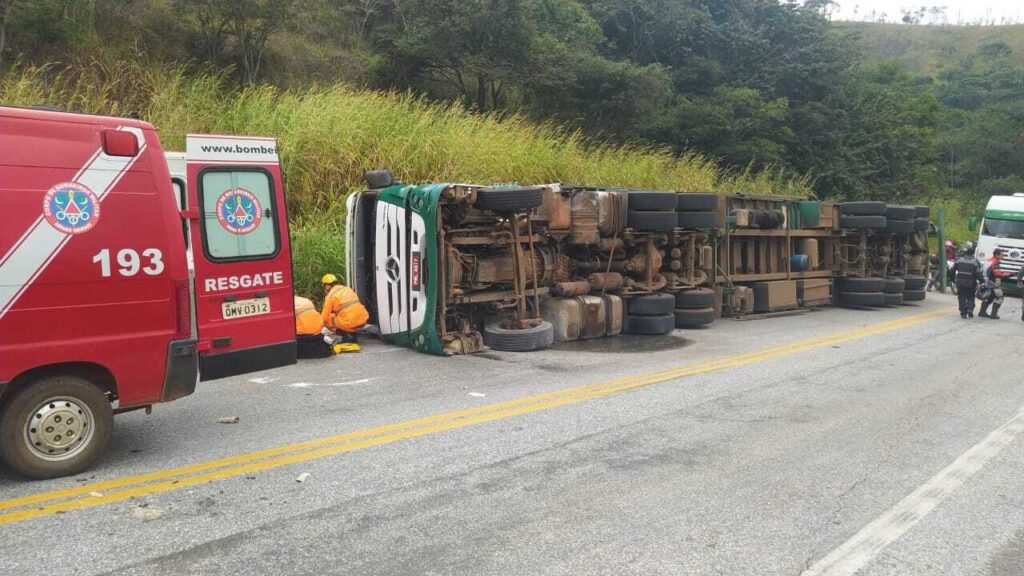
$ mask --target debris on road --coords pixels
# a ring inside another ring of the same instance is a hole
[[[218,418],[217,422],[223,424],[236,424],[240,422],[240,416],[230,416],[228,417],[224,417]]]
[[[88,494],[92,497],[97,498],[102,498],[103,496],[103,494],[99,492],[91,492]]]
[[[153,521],[161,518],[166,515],[166,512],[162,509],[144,504],[132,510],[131,515],[135,518],[142,521],[144,523]]]
[[[295,481],[299,483],[303,483],[309,478],[310,474],[311,473],[305,472],[303,472],[296,477]]]
[[[475,397],[485,397],[486,395],[482,393],[474,392],[470,392],[469,395]]]

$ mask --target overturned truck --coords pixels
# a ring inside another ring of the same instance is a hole
[[[929,261],[907,234],[874,228],[843,229],[839,222],[843,206],[807,200],[622,189],[556,184],[532,186],[482,186],[466,184],[402,185],[383,172],[367,173],[368,191],[351,194],[347,201],[347,281],[367,304],[384,340],[437,355],[472,353],[489,348],[508,351],[530,351],[563,342],[628,333],[654,335],[711,324],[717,317],[836,302],[835,279],[862,292],[896,285],[893,278],[917,272]]]

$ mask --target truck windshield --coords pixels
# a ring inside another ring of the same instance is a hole
[[[983,235],[1005,238],[1020,239],[1024,239],[1024,221],[1003,220],[991,219],[987,218],[984,220]]]

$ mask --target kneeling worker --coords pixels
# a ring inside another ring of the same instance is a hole
[[[330,273],[324,275],[321,281],[325,296],[322,317],[325,327],[343,337],[344,341],[353,342],[357,341],[356,332],[365,326],[369,318],[368,311],[360,302],[356,293],[351,288],[341,285],[335,275]]]

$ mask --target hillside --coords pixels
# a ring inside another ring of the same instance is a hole
[[[1012,49],[1017,64],[1024,65],[1024,25],[1002,26],[935,26],[882,23],[839,22],[834,25],[840,32],[856,34],[866,59],[894,59],[905,63],[912,72],[931,76],[947,68],[959,66],[962,61],[976,54],[981,46],[998,42],[1004,43]]]

